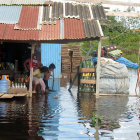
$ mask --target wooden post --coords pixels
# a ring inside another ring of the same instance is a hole
[[[96,132],[94,134],[94,138],[97,140],[99,140],[99,124],[98,119],[96,119],[96,123],[95,128]],[[99,108],[99,100],[97,99],[95,103],[95,106],[98,111]]]
[[[18,60],[15,60],[15,69],[14,70],[16,74],[18,71]]]
[[[30,70],[30,77],[29,90],[29,97],[32,97],[32,88],[33,74],[33,67],[31,67]],[[34,53],[35,49],[35,44],[32,44],[31,51],[31,63],[32,61],[32,57]]]
[[[138,66],[139,64],[139,59],[140,53],[140,49],[139,47],[138,56]]]
[[[98,99],[99,95],[99,90],[100,76],[100,66],[101,52],[101,38],[99,38],[98,47],[98,54],[97,63],[96,76],[96,96]]]
[[[79,93],[80,81],[80,66],[77,67],[78,79],[78,95]]]

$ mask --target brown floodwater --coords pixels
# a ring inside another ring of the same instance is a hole
[[[32,98],[21,98],[10,100],[0,100],[0,140],[70,140],[99,140],[138,140],[137,133],[140,133],[140,97],[125,97],[103,96],[96,100],[93,95],[84,93],[85,94],[77,94],[77,86],[76,82],[72,88],[71,92],[68,92],[69,84],[69,75],[64,75],[61,80],[57,79],[49,82],[49,86],[55,91],[49,93],[48,95],[34,94]],[[133,70],[129,71],[130,81],[130,94],[134,94],[135,90],[135,86],[137,78],[137,72]],[[93,112],[97,114],[102,117],[102,122],[100,126],[93,127],[91,120]]]

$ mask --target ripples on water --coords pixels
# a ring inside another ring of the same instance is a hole
[[[94,139],[107,140],[113,139],[120,140],[138,140],[137,134],[140,130],[140,99],[137,97],[100,97],[97,101],[92,95],[88,94],[81,94],[77,97],[77,85],[73,86],[71,94],[67,91],[69,85],[66,78],[59,80],[55,80],[54,87],[57,92],[52,92],[47,95],[33,95],[33,98],[22,99],[5,101],[0,101],[0,140],[67,140],[71,139],[76,140],[90,140]],[[102,125],[99,129],[97,128],[91,127],[91,118],[93,112],[95,112],[103,117]],[[136,79],[131,78],[130,80],[136,81]],[[131,89],[132,92],[135,89]],[[132,74],[134,78],[134,73]]]

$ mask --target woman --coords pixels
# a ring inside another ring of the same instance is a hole
[[[43,74],[49,71],[47,67],[46,66],[42,66],[44,67],[41,67],[37,69],[33,72],[33,77],[34,75],[33,79],[35,86],[34,84],[34,88],[33,93],[36,93],[36,89],[38,84],[42,85],[41,86],[41,92],[44,93],[45,93],[46,89],[46,87],[42,77],[43,77]]]

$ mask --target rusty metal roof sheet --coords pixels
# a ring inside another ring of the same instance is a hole
[[[38,32],[40,31],[36,30],[14,30],[14,24],[12,25],[13,24],[9,25],[7,23],[5,30],[4,29],[2,40],[18,40],[22,41],[31,40],[36,40],[37,41],[39,37],[39,33]]]
[[[31,40],[38,41],[64,40],[83,39],[97,38],[102,36],[102,32],[100,29],[99,22],[98,22],[95,20],[87,20],[83,21],[79,19],[67,18],[68,19],[61,20],[57,20],[56,24],[52,25],[42,25],[42,29],[40,30],[15,30],[14,27],[16,25],[12,24],[0,24],[0,40],[4,40],[9,41],[7,40],[15,41],[13,40],[24,41],[33,41]]]
[[[39,10],[39,6],[23,6],[21,11],[20,18],[18,24],[16,24],[14,29],[18,29],[25,30],[29,29],[29,30],[33,29],[37,29],[38,18]]]
[[[4,32],[7,25],[8,24],[0,24],[0,39],[4,38],[3,37]]]
[[[22,6],[22,8],[20,16],[18,23],[14,24],[6,24],[4,25],[0,24],[0,40],[5,40],[5,41],[9,40],[14,41],[12,40],[25,41],[45,41],[64,40],[70,40],[77,39],[75,40],[82,39],[98,38],[102,36],[103,36],[102,30],[99,21],[100,19],[104,19],[106,18],[104,14],[102,13],[104,12],[102,7],[96,6],[86,5],[82,5],[70,3],[55,2],[53,3],[48,5],[42,6]],[[49,22],[46,25],[45,22]],[[44,8],[44,13],[43,11]],[[43,22],[41,21],[44,20]]]
[[[0,23],[9,24],[13,24],[18,23],[19,17],[20,17],[20,13],[22,8],[22,6],[8,6],[0,5]]]
[[[0,24],[0,40],[10,40],[27,41],[32,41],[32,40],[36,41],[40,41],[55,40],[59,40],[60,38],[60,20],[57,20],[57,24],[55,25],[42,25],[42,30],[15,30],[14,27],[16,25],[12,24],[11,25],[9,24]]]
[[[85,38],[84,32],[84,28],[83,25],[82,20],[77,19],[73,19],[67,18],[69,19],[64,19],[64,38],[67,39],[81,39]]]
[[[37,40],[43,40],[41,41],[46,40],[59,40],[60,38],[60,20],[58,20],[57,19],[56,24],[52,25],[42,25],[42,29],[43,30],[39,31],[39,39]]]

